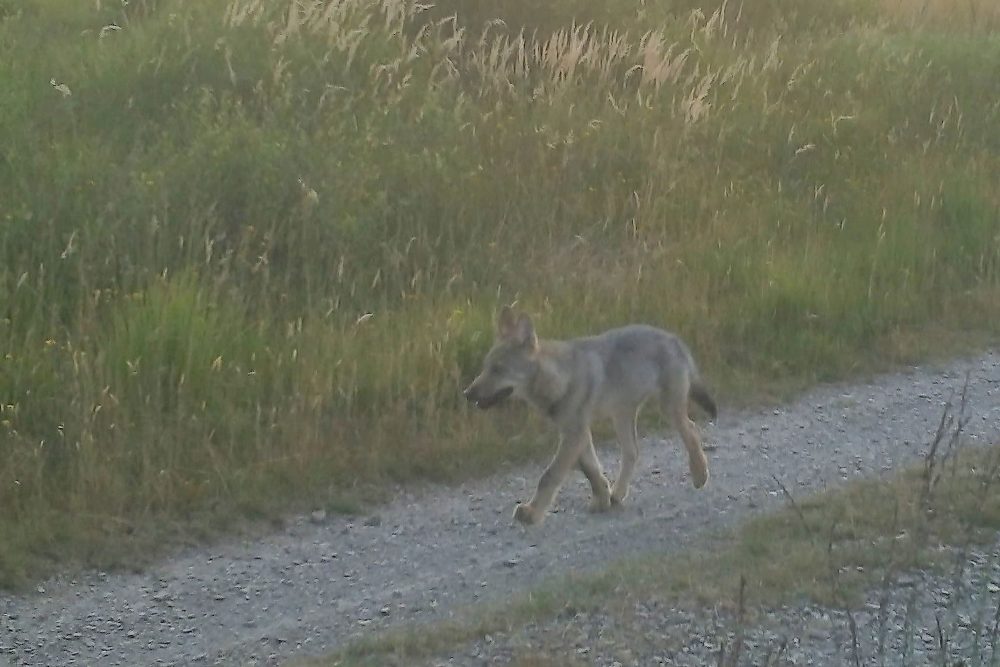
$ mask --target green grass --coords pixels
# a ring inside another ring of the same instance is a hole
[[[663,325],[686,336],[725,403],[768,400],[809,384],[995,341],[1000,312],[998,221],[1000,26],[989,2],[960,5],[877,0],[623,3],[617,1],[440,3],[426,13],[404,0],[319,3],[284,0],[138,1],[0,0],[0,430],[0,586],[29,582],[59,561],[106,567],[202,522],[216,530],[249,518],[344,501],[388,481],[451,480],[547,453],[538,420],[469,413],[458,394],[488,345],[497,305],[516,300],[537,317],[542,335],[566,337],[634,320]]]
[[[335,654],[303,663],[310,665],[413,665],[424,659],[439,657],[492,633],[514,634],[529,623],[546,624],[582,611],[605,612],[614,618],[611,631],[618,646],[645,646],[644,629],[630,629],[629,616],[637,601],[657,600],[668,607],[725,610],[753,619],[759,609],[804,600],[840,609],[858,604],[866,593],[889,576],[917,568],[938,568],[955,564],[943,561],[941,544],[965,548],[979,543],[992,544],[1000,527],[1000,448],[964,450],[959,455],[942,459],[939,450],[935,466],[909,469],[892,478],[854,482],[842,488],[790,501],[786,509],[752,518],[738,527],[710,539],[710,544],[670,555],[620,561],[598,574],[557,577],[546,585],[490,607],[470,608],[454,615],[458,620],[395,629],[357,641]],[[540,655],[560,652],[534,646]],[[523,655],[525,664],[533,664],[533,652]],[[558,642],[559,631],[544,632]]]

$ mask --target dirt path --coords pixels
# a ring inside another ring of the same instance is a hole
[[[947,565],[944,572],[915,569],[896,573],[891,583],[874,585],[848,615],[845,609],[794,600],[779,607],[755,609],[743,625],[733,610],[719,607],[699,609],[672,606],[652,596],[630,600],[626,612],[585,609],[522,626],[510,633],[498,632],[452,647],[441,655],[414,663],[423,667],[489,667],[508,664],[526,656],[566,656],[568,664],[607,667],[666,665],[684,667],[727,664],[787,667],[806,665],[965,665],[997,665],[1000,655],[997,609],[1000,604],[1000,541],[982,548],[944,548],[940,554]],[[728,660],[720,664],[720,652]]]
[[[0,598],[0,657],[18,665],[100,664],[105,665],[249,663],[273,663],[291,656],[324,653],[350,639],[400,622],[443,618],[476,601],[499,598],[553,576],[596,567],[623,556],[680,548],[705,532],[782,502],[773,474],[796,494],[819,489],[859,475],[875,475],[918,457],[936,426],[944,403],[970,373],[968,435],[973,442],[1000,438],[1000,354],[990,353],[942,366],[883,376],[868,384],[823,386],[780,408],[757,412],[723,413],[719,424],[704,428],[706,441],[718,447],[709,453],[713,477],[707,489],[696,493],[687,481],[686,463],[678,440],[647,439],[629,506],[621,512],[595,516],[586,513],[586,485],[582,477],[568,482],[543,527],[525,530],[509,520],[515,501],[527,497],[539,471],[537,466],[465,485],[401,497],[368,519],[333,517],[318,526],[305,519],[264,541],[236,543],[183,555],[143,575],[91,574],[72,581],[49,581],[34,595]],[[617,453],[608,449],[602,456],[613,471]]]

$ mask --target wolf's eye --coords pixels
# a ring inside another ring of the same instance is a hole
[[[504,374],[505,368],[502,364],[498,363],[494,363],[491,368],[491,372],[494,374]]]

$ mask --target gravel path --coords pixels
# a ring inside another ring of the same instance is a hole
[[[990,353],[941,366],[882,376],[867,384],[823,386],[776,410],[724,413],[718,424],[704,427],[713,477],[706,489],[696,492],[688,484],[686,460],[678,440],[647,439],[627,509],[605,515],[588,515],[585,481],[573,478],[561,493],[556,510],[541,527],[525,530],[509,520],[515,502],[528,496],[540,470],[537,466],[461,486],[404,494],[366,519],[330,517],[317,524],[305,518],[267,540],[235,543],[183,554],[141,575],[92,573],[73,580],[48,580],[32,596],[0,597],[0,654],[15,665],[269,664],[294,656],[325,653],[354,638],[401,622],[445,618],[466,604],[502,597],[553,576],[595,568],[619,557],[682,547],[701,534],[782,502],[773,473],[794,493],[817,490],[857,476],[878,474],[918,457],[940,419],[942,406],[970,372],[968,437],[972,443],[1000,437],[1000,354]],[[618,452],[609,450],[601,454],[612,471]]]
[[[531,656],[561,656],[567,664],[611,667],[669,665],[679,667],[696,667],[719,664],[720,653],[728,658],[725,664],[783,667],[795,665],[839,665],[890,666],[931,665],[965,666],[1000,665],[1000,541],[990,549],[949,549],[941,556],[954,563],[948,572],[936,574],[923,570],[898,573],[888,585],[872,587],[862,605],[850,611],[811,604],[794,604],[759,611],[742,626],[742,640],[737,639],[739,624],[734,613],[711,609],[678,608],[653,597],[632,602],[626,610],[610,614],[598,611],[577,612],[519,628],[511,634],[498,633],[453,649],[451,653],[425,662],[425,667],[491,667]]]

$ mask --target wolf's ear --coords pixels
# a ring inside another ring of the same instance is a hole
[[[498,316],[497,325],[497,337],[500,339],[508,339],[512,338],[516,335],[518,324],[518,319],[511,307],[505,305],[501,310]]]
[[[518,342],[532,350],[536,350],[538,346],[538,342],[534,326],[530,317],[526,314],[521,314],[518,318],[516,324],[515,338]]]

